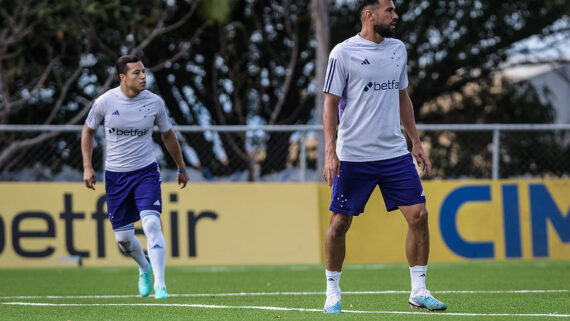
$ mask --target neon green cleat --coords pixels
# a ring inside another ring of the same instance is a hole
[[[152,268],[149,263],[149,269],[145,271],[145,270],[139,268],[139,279],[138,283],[139,293],[142,297],[148,297],[152,289],[151,280]]]
[[[169,298],[169,296],[166,290],[165,286],[156,286],[154,289],[155,293],[154,298],[157,299],[165,299]]]

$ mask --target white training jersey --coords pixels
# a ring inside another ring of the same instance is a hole
[[[105,129],[106,151],[105,169],[114,172],[127,172],[140,169],[156,161],[153,151],[152,130],[156,124],[161,133],[170,130],[172,126],[167,116],[165,103],[159,96],[147,90],[142,91],[132,99],[125,96],[120,87],[115,87],[96,99],[86,120],[86,125],[92,129],[96,129],[102,123]]]
[[[378,44],[356,35],[335,46],[331,52],[323,92],[341,97],[339,105],[339,120],[336,151],[340,160],[358,162],[382,160],[398,157],[408,153],[406,141],[400,129],[400,116],[399,91],[408,87],[407,68],[407,55],[405,45],[399,40],[391,38],[386,38]]]

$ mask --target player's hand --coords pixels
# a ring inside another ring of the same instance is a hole
[[[177,181],[179,185],[180,189],[184,189],[187,184],[189,180],[189,178],[188,171],[187,171],[183,173],[177,173]]]
[[[414,145],[412,149],[412,153],[418,165],[422,170],[425,173],[429,176],[431,175],[432,164],[431,163],[422,146],[419,143]]]
[[[95,190],[96,178],[96,174],[93,168],[85,168],[84,171],[84,183],[86,187],[90,189]]]
[[[324,179],[327,183],[329,188],[331,188],[333,184],[335,176],[338,177],[340,169],[340,163],[335,150],[330,152],[326,152],[325,162],[323,174]]]

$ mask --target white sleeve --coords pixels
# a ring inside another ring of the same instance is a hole
[[[155,121],[155,125],[157,125],[160,132],[165,132],[171,129],[172,127],[167,115],[166,108],[164,101],[161,99],[159,99],[159,110],[156,117]]]
[[[407,89],[408,85],[407,66],[407,54],[404,50],[405,53],[404,58],[405,56],[404,63],[400,77],[399,82],[399,90]]]
[[[348,68],[342,55],[341,44],[339,44],[332,50],[329,56],[329,61],[325,78],[325,84],[323,90],[324,93],[329,93],[341,97],[343,93],[346,83],[348,76]]]
[[[98,126],[101,125],[104,120],[105,113],[104,108],[104,102],[100,99],[96,99],[91,109],[85,122],[85,123],[89,128],[93,129],[97,129]]]

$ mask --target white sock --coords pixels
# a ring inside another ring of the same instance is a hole
[[[338,272],[325,270],[326,272],[327,286],[326,295],[328,296],[332,294],[336,294],[340,295],[341,291],[340,287],[339,286],[340,279],[342,272]]]
[[[131,230],[129,227],[125,229],[114,231],[115,237],[120,247],[124,253],[132,257],[137,263],[141,269],[145,270],[149,270],[149,265],[141,246],[140,241],[136,237],[134,231],[134,223]]]
[[[427,265],[423,266],[416,266],[410,267],[411,287],[412,287],[411,292],[411,297],[419,295],[426,290],[425,282],[427,271]]]
[[[166,246],[164,238],[161,229],[160,214],[155,211],[143,211],[141,214],[143,230],[147,238],[147,251],[152,265],[154,276],[154,287],[161,286],[165,286],[165,282],[164,278],[165,268]]]

